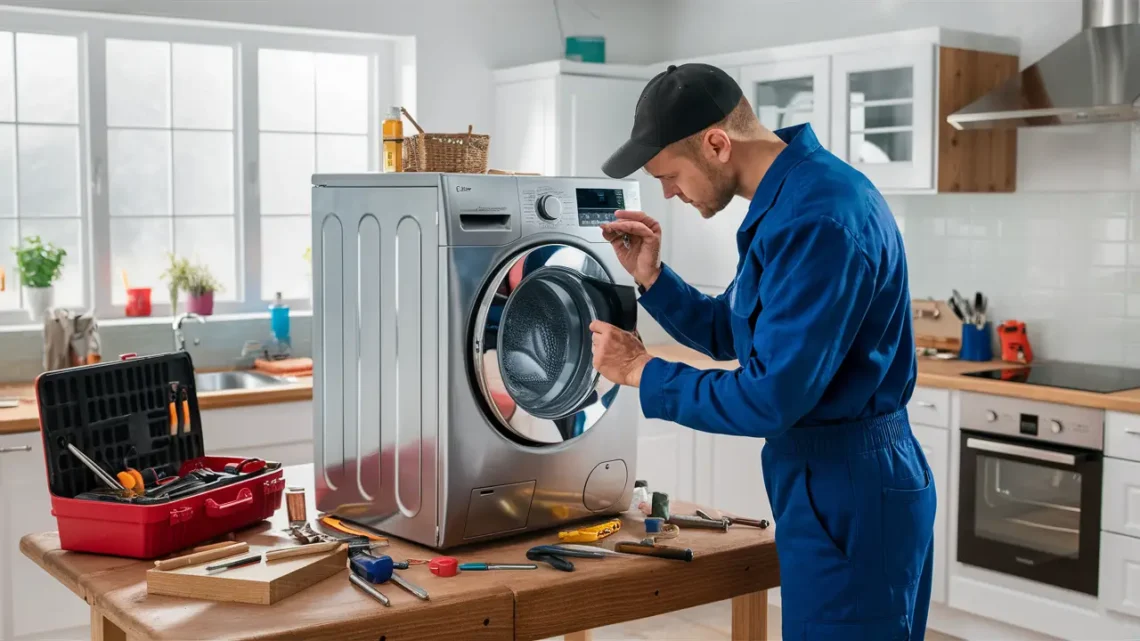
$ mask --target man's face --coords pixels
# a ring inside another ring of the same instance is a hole
[[[677,197],[696,208],[703,218],[709,219],[727,206],[735,195],[737,184],[726,163],[721,160],[727,160],[726,154],[719,154],[710,148],[699,148],[680,143],[666,148],[645,165],[645,170],[661,181],[665,198]],[[708,147],[708,142],[702,142],[702,147]]]

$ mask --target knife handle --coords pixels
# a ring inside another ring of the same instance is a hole
[[[690,562],[693,560],[693,553],[691,549],[652,545],[632,542],[621,542],[616,545],[615,550],[623,553],[645,555],[660,558]]]

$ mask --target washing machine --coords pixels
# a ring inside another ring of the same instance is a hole
[[[640,208],[638,182],[627,180],[490,175],[406,173],[314,176],[312,229],[315,477],[317,510],[349,517],[390,534],[432,548],[443,549],[614,514],[628,508],[634,483],[639,409],[637,390],[614,385],[593,370],[590,323],[597,318],[632,331],[636,324],[636,286],[601,235],[599,225],[613,219],[615,210]]]

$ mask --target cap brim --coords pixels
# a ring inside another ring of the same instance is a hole
[[[602,170],[608,177],[620,179],[627,177],[643,167],[663,149],[659,147],[644,145],[633,140],[629,140],[625,143],[608,158],[602,166]]]

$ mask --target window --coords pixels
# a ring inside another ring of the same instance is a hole
[[[132,286],[151,286],[155,315],[170,313],[168,292],[160,279],[169,251],[209,267],[224,289],[216,295],[215,313],[262,311],[278,291],[296,308],[307,308],[311,278],[305,250],[311,245],[311,174],[368,171],[378,167],[379,119],[390,104],[412,103],[414,68],[401,61],[412,60],[413,39],[368,35],[0,7],[0,249],[0,264],[8,274],[8,290],[0,293],[0,323],[26,322],[12,248],[22,237],[37,235],[68,250],[63,277],[56,285],[56,304],[94,310],[100,318],[122,317],[127,296],[120,274],[126,274]]]
[[[83,284],[84,262],[80,239],[83,216],[80,162],[81,127],[78,72],[79,66],[78,37],[37,33],[0,31],[0,257],[0,262],[9,276],[10,287],[0,294],[0,310],[12,310],[21,308],[21,294],[12,247],[28,236],[38,236],[67,250],[68,254],[61,280],[56,285],[56,303],[63,305],[83,305],[85,301]]]

